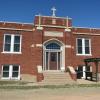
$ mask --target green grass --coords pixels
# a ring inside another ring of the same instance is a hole
[[[96,83],[98,84],[80,84],[76,86],[78,87],[100,87],[100,83]]]
[[[0,89],[37,89],[44,88],[53,89],[66,88],[77,88],[84,87],[82,88],[87,87],[91,87],[89,88],[96,87],[100,87],[100,83],[88,84],[73,84],[59,85],[44,85],[42,86],[38,85],[40,86],[32,85],[34,86],[30,86],[26,85],[30,82],[16,81],[0,81]],[[31,84],[32,84],[32,83],[31,82]]]
[[[27,84],[27,82],[17,81],[0,81],[0,86],[3,85],[23,85]]]
[[[0,89],[38,89],[42,88],[53,89],[66,88],[80,88],[84,87],[82,88],[88,87],[89,88],[96,87],[100,87],[100,84],[83,84],[73,85],[68,84],[64,85],[51,85],[37,86],[32,86],[18,85],[11,85],[13,86],[9,85],[11,86],[7,85],[0,85]]]

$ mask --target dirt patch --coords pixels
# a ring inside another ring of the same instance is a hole
[[[11,90],[4,89],[0,89],[0,100],[81,100],[79,99],[84,100],[100,100],[100,88],[80,88],[76,87],[78,88],[67,88],[51,89],[44,88],[36,89],[32,89],[28,90],[20,89],[21,90],[17,89],[9,89]]]

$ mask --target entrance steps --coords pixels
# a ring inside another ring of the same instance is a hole
[[[71,79],[71,77],[68,72],[64,73],[66,72],[58,72],[54,71],[56,72],[43,72],[44,77],[44,81],[43,79],[41,83],[40,81],[39,84],[44,85],[61,85],[70,84],[74,84],[75,82],[75,81]]]

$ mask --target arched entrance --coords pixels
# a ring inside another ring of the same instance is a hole
[[[46,41],[48,42],[44,43],[44,51],[43,49],[44,53],[44,57],[43,55],[44,61],[44,65],[43,69],[46,70],[61,70],[62,68],[61,69],[62,65],[62,60],[63,48],[62,50],[63,46],[62,43],[56,40],[49,40],[51,41]]]

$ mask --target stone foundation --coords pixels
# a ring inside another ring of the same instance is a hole
[[[27,74],[22,74],[21,77],[21,81],[33,82],[37,82],[37,80],[36,76]]]

